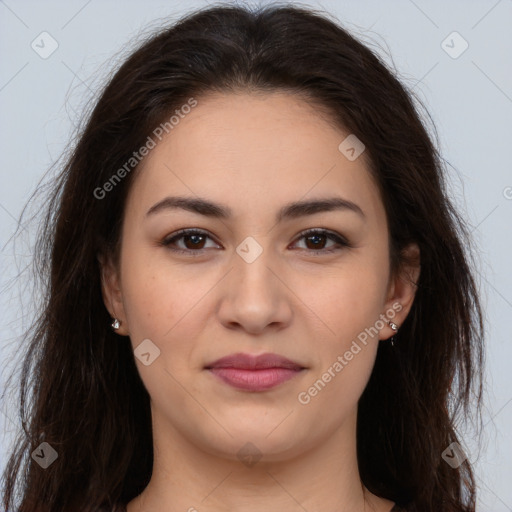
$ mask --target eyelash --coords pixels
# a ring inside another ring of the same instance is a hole
[[[297,241],[303,238],[314,235],[324,235],[329,239],[337,243],[340,247],[335,247],[328,249],[321,249],[317,250],[313,249],[300,249],[306,251],[315,256],[327,255],[343,249],[352,247],[352,245],[343,237],[334,232],[325,229],[313,228],[301,232],[295,240]],[[192,256],[200,256],[205,249],[178,249],[170,247],[171,244],[188,235],[200,235],[205,236],[213,240],[209,233],[199,229],[190,228],[181,230],[161,241],[159,245],[163,246],[176,253],[186,254]]]

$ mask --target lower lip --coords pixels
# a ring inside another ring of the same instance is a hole
[[[263,391],[274,387],[290,379],[299,374],[302,370],[295,370],[283,368],[271,368],[256,370],[249,370],[237,368],[212,368],[208,370],[228,384],[234,387],[251,391]]]

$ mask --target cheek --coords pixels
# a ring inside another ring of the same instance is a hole
[[[136,261],[132,260],[133,266],[127,265],[123,293],[125,297],[125,310],[129,327],[131,344],[137,356],[137,348],[143,340],[149,339],[159,350],[157,357],[148,365],[136,357],[135,361],[141,378],[153,401],[165,409],[167,403],[172,403],[181,411],[188,403],[179,382],[187,382],[187,391],[195,393],[194,381],[188,378],[191,373],[191,362],[194,351],[194,341],[204,329],[204,322],[199,319],[202,298],[208,292],[207,280],[196,278],[197,282],[185,279],[182,273],[171,271],[164,265],[153,266],[146,260],[145,266],[136,268]]]
[[[385,268],[386,262],[379,264],[374,261],[353,258],[330,275],[315,279],[316,286],[312,286],[312,280],[304,278],[299,293],[308,307],[315,312],[314,321],[319,328],[310,331],[312,339],[309,344],[315,347],[316,367],[310,383],[321,380],[312,392],[322,394],[321,402],[338,399],[342,395],[344,399],[355,403],[364,389],[373,367],[379,340],[379,331],[382,326],[381,315],[383,308],[387,282]]]
[[[303,414],[321,417],[332,427],[338,424],[354,409],[369,380],[375,361],[379,340],[378,320],[381,313],[383,288],[382,276],[362,270],[358,273],[351,272],[341,273],[328,280],[328,284],[308,298],[311,309],[319,312],[320,321],[318,330],[311,330],[311,338],[307,345],[315,347],[315,364],[313,370],[297,396],[297,401],[305,408]],[[330,411],[327,418],[326,411]]]
[[[158,374],[163,381],[154,383],[157,388],[162,388],[161,383],[169,378],[167,374],[156,372],[157,368],[161,372],[168,371],[181,381],[190,380],[190,375],[199,370],[204,357],[200,350],[205,350],[200,342],[208,334],[208,324],[214,320],[213,306],[209,294],[224,274],[212,270],[199,270],[199,265],[176,266],[161,258],[132,256],[124,267],[123,294],[125,298],[125,309],[133,350],[144,340],[149,338],[160,350],[158,358],[148,367],[136,360],[139,371],[149,390]],[[194,382],[188,382],[187,386],[192,386]]]
[[[376,321],[383,312],[382,308],[385,302],[387,283],[386,274],[383,266],[370,261],[359,260],[356,256],[343,262],[338,268],[314,275],[297,277],[294,286],[294,290],[307,307],[314,312],[322,331],[326,332],[327,337],[336,340],[335,345],[343,344],[352,339],[367,328],[374,326]]]
[[[212,286],[208,273],[197,270],[192,273],[172,264],[165,257],[165,253],[158,250],[153,249],[149,251],[128,251],[122,273],[124,304],[130,330],[134,336],[153,337],[159,340],[171,335],[175,328],[194,314],[194,309]]]

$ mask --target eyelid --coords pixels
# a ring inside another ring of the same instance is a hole
[[[324,257],[328,257],[345,250],[353,247],[353,245],[342,235],[334,231],[324,228],[310,228],[301,232],[297,235],[292,243],[292,245],[304,238],[313,235],[323,235],[328,239],[335,242],[335,245],[329,248],[323,249],[316,249],[299,248],[293,250],[299,250],[308,257],[319,258]]]
[[[220,245],[209,232],[199,228],[185,228],[177,231],[165,237],[159,244],[167,247],[173,242],[187,235],[197,234],[198,235],[202,235],[211,239],[216,243]],[[199,252],[204,251],[204,249],[192,250],[194,249],[186,249],[188,250],[171,248],[169,249],[177,252],[188,253],[192,254]]]
[[[317,234],[324,235],[334,241],[341,245],[348,247],[352,247],[348,240],[342,235],[334,231],[330,230],[326,228],[308,228],[298,234],[294,241],[296,241],[304,237]],[[316,252],[323,252],[320,250]],[[310,252],[314,252],[313,250]],[[325,250],[322,251],[325,252]]]
[[[319,256],[333,253],[344,248],[350,248],[354,246],[342,235],[326,228],[321,228],[309,228],[300,232],[294,239],[292,245],[302,238],[312,235],[322,235],[338,244],[338,247],[326,249],[299,249],[315,256]],[[175,232],[170,235],[165,237],[159,244],[174,252],[191,255],[202,255],[206,249],[180,249],[169,247],[171,243],[176,241],[187,235],[195,234],[204,236],[213,240],[216,244],[220,245],[209,232],[200,228],[185,228]]]

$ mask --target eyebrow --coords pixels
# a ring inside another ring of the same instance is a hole
[[[332,211],[351,211],[366,219],[364,212],[356,203],[340,197],[331,197],[313,200],[307,200],[292,202],[285,205],[277,212],[275,221],[280,222],[284,220],[293,219],[308,215],[312,215],[318,213]],[[229,219],[233,213],[230,207],[205,199],[177,196],[169,196],[156,203],[147,211],[146,216],[147,217],[166,210],[175,209],[181,209],[209,217],[223,219]]]

